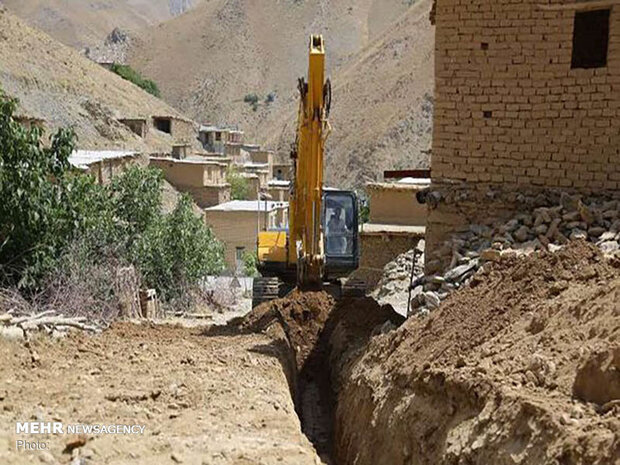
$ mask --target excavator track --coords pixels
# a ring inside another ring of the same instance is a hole
[[[365,296],[367,288],[367,284],[364,280],[358,279],[347,279],[342,283],[341,294],[344,297],[361,297]]]
[[[278,277],[256,277],[253,281],[252,307],[255,307],[263,303],[282,297],[285,291],[283,282]]]

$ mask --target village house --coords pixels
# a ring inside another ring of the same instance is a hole
[[[419,241],[424,238],[427,213],[427,207],[416,199],[417,193],[427,189],[430,184],[430,178],[421,178],[405,177],[401,179],[390,179],[386,181],[370,183],[366,185],[370,213],[368,223],[362,224],[360,230],[360,268],[355,272],[355,277],[364,281],[369,288],[373,287],[382,276],[384,266],[401,254],[413,249]]]
[[[426,226],[427,207],[416,199],[416,194],[430,186],[430,178],[416,178],[408,177],[394,182],[385,182],[367,183],[366,190],[368,196],[370,211],[370,224],[408,226]]]
[[[129,165],[135,164],[144,166],[148,164],[147,157],[140,152],[132,151],[110,150],[75,150],[69,157],[70,164],[76,169],[84,172],[93,175],[99,184],[108,184],[112,177],[120,173]]]
[[[246,253],[252,253],[256,252],[258,232],[262,230],[274,230],[288,227],[288,202],[282,202],[248,200],[235,200],[205,209],[205,221],[212,227],[214,234],[225,244],[225,258],[228,268],[232,271],[241,271],[243,267],[243,258]]]
[[[232,157],[237,157],[241,155],[241,149],[243,142],[243,131],[230,129],[228,132],[228,140],[225,145],[224,155]]]
[[[168,134],[176,141],[188,143],[196,139],[196,127],[193,121],[179,116],[171,115],[164,115],[160,116],[152,116],[151,120],[152,122],[152,127],[156,130]]]
[[[182,160],[187,158],[192,155],[193,148],[191,144],[187,143],[180,143],[178,144],[173,144],[171,153],[171,157],[178,160]]]
[[[266,189],[269,178],[268,163],[259,163],[249,162],[239,166],[243,173],[255,175],[259,181],[259,189],[261,190]]]
[[[250,159],[252,163],[266,164],[268,173],[270,177],[273,177],[274,151],[257,148],[252,150],[247,150]]]
[[[140,137],[145,138],[148,132],[148,123],[146,118],[120,118],[118,121],[126,126],[134,133]]]
[[[199,159],[177,159],[165,157],[150,157],[150,165],[158,168],[163,171],[165,179],[179,191],[189,193],[197,205],[202,208],[206,208],[229,201],[231,197],[231,188],[226,179],[227,164],[222,162]]]
[[[274,179],[286,181],[291,181],[294,176],[293,170],[293,166],[290,162],[284,163],[279,163],[274,161],[272,164],[272,178]]]
[[[241,151],[243,144],[243,132],[238,130],[217,127],[210,125],[202,125],[199,130],[199,139],[206,151],[231,157],[237,157],[241,155]]]
[[[268,181],[266,192],[269,196],[269,199],[275,201],[284,201],[288,202],[290,194],[290,188],[291,182],[274,179]]]
[[[436,4],[435,105],[432,156],[432,186],[427,197],[430,210],[427,227],[427,268],[431,271],[445,264],[448,257],[442,255],[440,245],[446,237],[468,224],[484,222],[486,218],[506,216],[519,209],[529,198],[560,189],[571,192],[593,193],[620,189],[620,24],[620,11],[613,0],[588,1],[526,0],[515,2],[438,0]]]

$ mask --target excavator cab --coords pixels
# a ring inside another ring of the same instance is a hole
[[[325,269],[325,279],[330,280],[346,276],[359,267],[359,247],[358,200],[355,192],[332,189],[324,189],[322,222],[324,235]]]
[[[334,280],[348,275],[357,269],[359,264],[359,236],[358,201],[356,192],[326,188],[323,191],[321,223],[323,238],[325,262],[323,277],[325,281]],[[282,281],[294,283],[296,276],[296,265],[287,260],[287,251],[290,246],[288,230],[279,230],[259,231],[258,242],[258,271],[265,277],[279,277]]]

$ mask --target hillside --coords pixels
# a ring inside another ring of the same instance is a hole
[[[4,4],[11,12],[24,19],[31,25],[45,31],[58,40],[66,44],[77,48],[81,48],[99,43],[116,27],[123,29],[135,30],[162,22],[186,11],[201,0],[102,0],[95,2],[88,2],[81,0],[0,0],[0,4]]]
[[[43,33],[27,26],[19,19],[7,12],[0,9],[0,86],[7,94],[20,100],[19,114],[45,119],[47,130],[73,125],[78,136],[80,148],[121,148],[159,150],[169,150],[172,140],[168,135],[151,130],[144,141],[115,120],[120,117],[140,116],[145,117],[157,114],[179,115],[179,113],[163,102],[80,55],[77,51],[59,43]]]
[[[288,152],[297,103],[296,79],[307,72],[307,40],[311,32],[324,34],[328,49],[328,72],[332,77],[335,92],[332,121],[335,131],[328,145],[327,180],[331,183],[358,185],[364,180],[379,177],[381,170],[394,167],[414,167],[424,162],[419,150],[427,149],[430,141],[430,117],[432,110],[433,30],[428,21],[431,0],[421,0],[412,6],[403,0],[287,1],[260,3],[244,0],[215,0],[198,5],[192,12],[145,30],[135,43],[129,59],[133,66],[157,81],[166,100],[195,118],[210,123],[238,125],[247,132],[248,138],[278,148],[281,154]],[[244,101],[244,96],[254,94],[260,99],[256,108]],[[274,102],[267,102],[270,93]]]
[[[326,174],[328,182],[348,186],[358,186],[361,182],[379,179],[385,169],[408,169],[429,166],[432,129],[434,57],[434,31],[428,20],[428,14],[431,2],[424,0],[409,10],[390,27],[388,31],[372,42],[333,75],[333,107],[330,119],[333,129],[327,144]],[[272,118],[265,125],[268,136],[266,143],[284,153],[293,139],[297,105],[295,101]]]

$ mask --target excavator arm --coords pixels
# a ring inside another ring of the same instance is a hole
[[[325,140],[329,132],[328,113],[328,106],[330,102],[329,81],[325,82],[325,52],[323,38],[319,34],[310,37],[308,76],[308,80],[300,79],[298,85],[300,97],[296,143],[292,153],[295,173],[290,200],[289,213],[289,237],[288,258],[289,264],[297,264],[297,284],[301,287],[321,286],[325,258],[321,217],[322,213],[323,181],[323,165]]]

